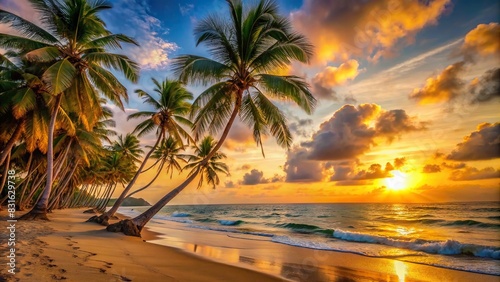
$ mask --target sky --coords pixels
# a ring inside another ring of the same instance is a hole
[[[281,149],[270,136],[264,141],[265,159],[253,140],[251,131],[242,123],[236,121],[222,150],[228,157],[226,161],[230,168],[230,176],[223,176],[216,190],[209,187],[196,188],[196,181],[173,200],[173,204],[360,202],[435,202],[500,200],[500,82],[500,34],[498,1],[436,0],[292,0],[277,1],[282,15],[289,18],[295,30],[305,35],[315,47],[315,54],[309,65],[294,63],[282,73],[304,76],[318,102],[314,114],[308,115],[292,104],[274,101],[287,116],[295,142],[290,150]],[[137,89],[152,91],[151,79],[174,78],[169,69],[172,58],[184,54],[209,56],[204,46],[195,46],[193,30],[197,23],[211,12],[226,18],[228,9],[224,0],[185,1],[115,0],[112,9],[101,14],[110,31],[130,35],[140,43],[140,47],[128,46],[121,50],[141,65],[141,80],[135,85],[118,76],[129,90],[130,100],[124,112],[111,104],[119,135],[131,132],[139,121],[127,121],[128,114],[149,108],[132,92]],[[186,172],[171,178],[165,173],[147,190],[136,195],[153,203],[184,180]],[[39,20],[26,0],[16,1],[0,0],[1,6],[35,22]],[[148,171],[137,180],[136,188],[143,187],[154,175],[154,171]],[[155,139],[154,134],[141,138],[142,145],[152,145]],[[188,88],[196,97],[205,88],[188,84]],[[7,26],[0,26],[0,32],[12,32]]]

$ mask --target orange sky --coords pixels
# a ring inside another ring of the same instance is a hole
[[[282,150],[271,137],[264,141],[265,159],[253,141],[251,131],[239,121],[235,124],[222,150],[228,157],[231,175],[223,178],[216,190],[206,187],[196,190],[196,181],[172,202],[176,204],[317,202],[428,202],[500,200],[500,135],[499,100],[500,27],[497,22],[499,6],[496,0],[480,2],[441,0],[428,1],[386,0],[363,1],[299,0],[283,3],[283,13],[289,16],[295,28],[306,35],[315,46],[316,55],[310,65],[295,64],[283,71],[305,77],[319,103],[313,115],[307,116],[290,104],[276,103],[287,115],[295,144],[290,151]],[[119,134],[124,134],[131,131],[139,121],[127,122],[126,116],[135,111],[147,109],[133,93],[134,89],[151,89],[150,77],[161,79],[169,74],[169,58],[186,52],[206,55],[202,47],[195,47],[191,37],[193,25],[213,8],[202,1],[193,1],[194,5],[173,7],[168,17],[161,15],[161,10],[151,8],[158,2],[126,0],[127,5],[116,4],[116,14],[109,14],[104,18],[112,31],[133,35],[141,44],[140,49],[127,50],[143,67],[139,85],[126,84],[130,90],[131,98],[125,113],[112,105]],[[163,174],[148,190],[136,195],[152,203],[185,179],[185,173],[171,179]],[[10,9],[36,21],[25,0],[9,4]],[[140,177],[134,190],[149,182],[153,175],[153,169]],[[152,135],[141,139],[144,145],[151,145],[156,137]],[[188,86],[196,97],[204,88]],[[118,20],[126,14],[133,26]],[[172,19],[179,24],[181,28],[172,25]],[[0,32],[5,32],[5,26],[0,26]]]

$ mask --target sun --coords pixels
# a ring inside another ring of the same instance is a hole
[[[408,182],[407,184],[408,179],[408,175],[405,173],[398,170],[392,170],[391,173],[393,177],[385,179],[385,183],[387,188],[393,191],[398,191],[407,188]]]

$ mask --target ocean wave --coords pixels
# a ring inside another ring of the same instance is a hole
[[[241,220],[218,220],[219,224],[226,226],[236,226],[241,224],[245,222]]]
[[[174,221],[172,222],[186,223],[190,224],[194,222],[193,221],[188,219],[184,219],[176,217],[168,216],[157,216],[157,215],[153,217],[154,219],[161,220]]]
[[[495,207],[497,208],[478,208],[472,209],[472,211],[485,212],[500,212],[500,207]]]
[[[412,207],[412,209],[425,210],[441,210],[448,209],[443,207],[427,206],[423,206],[421,207]]]
[[[325,243],[318,242],[286,236],[273,236],[271,240],[272,242],[295,246],[307,248],[321,250],[342,251],[341,249],[334,248],[331,246]]]
[[[500,220],[500,216],[488,216],[487,218],[489,219]]]
[[[216,227],[201,225],[188,225],[188,227],[193,228],[207,230],[222,232],[234,233],[241,234],[245,234],[258,236],[265,237],[272,237],[276,234],[272,234],[263,232],[244,230],[240,230],[231,228],[226,228]]]
[[[170,215],[173,217],[190,217],[191,215],[192,214],[181,212],[175,211]]]
[[[490,223],[486,223],[478,221],[472,220],[458,220],[450,222],[443,224],[443,225],[448,226],[472,226],[486,228],[500,228],[500,224]]]
[[[304,224],[292,223],[282,223],[284,224],[279,224],[275,226],[288,229],[290,229],[294,232],[298,233],[309,234],[313,233],[325,235],[329,237],[333,234],[334,230],[332,229],[324,229],[320,227],[313,225]]]
[[[332,237],[339,239],[352,242],[380,244],[400,248],[418,251],[420,251],[431,254],[454,255],[466,255],[487,258],[496,259],[496,260],[500,259],[500,248],[488,246],[483,246],[471,244],[464,244],[454,240],[440,241],[429,241],[421,239],[401,240],[382,236],[339,230],[335,230]]]

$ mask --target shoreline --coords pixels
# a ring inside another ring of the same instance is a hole
[[[230,234],[209,230],[202,230],[204,236],[197,236],[198,232],[177,222],[168,222],[168,227],[151,224],[150,228],[159,233],[163,232],[170,235],[161,235],[162,239],[153,241],[153,243],[182,249],[232,265],[238,265],[297,281],[335,281],[343,279],[349,281],[500,281],[500,277],[492,275],[448,268],[434,266],[426,264],[397,260],[397,257],[372,257],[355,253],[299,247],[272,241],[259,236],[244,234]]]
[[[248,235],[231,235],[209,230],[190,230],[175,222],[164,224],[149,224],[143,231],[142,238],[130,237],[105,231],[103,226],[84,222],[90,215],[81,213],[85,209],[57,210],[49,216],[50,222],[32,221],[34,222],[18,221],[16,228],[16,275],[9,275],[5,266],[6,235],[2,233],[2,268],[0,281],[20,281],[52,281],[56,280],[79,281],[272,281],[444,281],[499,281],[500,277],[400,261],[394,259],[368,257],[350,253],[309,249],[272,242],[268,239],[260,240]],[[4,223],[7,215],[3,210],[0,214]],[[119,214],[119,218],[125,218],[124,214]]]

